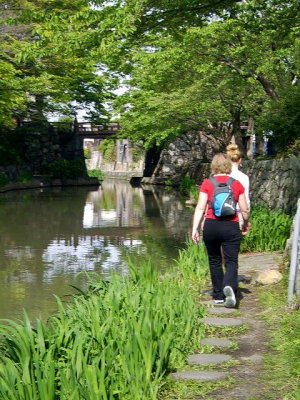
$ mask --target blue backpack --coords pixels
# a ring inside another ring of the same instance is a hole
[[[216,217],[221,218],[231,217],[235,216],[236,212],[236,203],[231,185],[235,180],[235,179],[231,177],[224,183],[220,183],[213,177],[209,178],[214,187],[214,193],[213,191],[211,206]]]

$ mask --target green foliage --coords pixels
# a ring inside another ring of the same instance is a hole
[[[275,102],[271,102],[266,106],[264,111],[258,120],[260,132],[264,133],[264,131],[271,131],[272,133],[270,137],[273,143],[282,155],[287,156],[295,155],[299,154],[300,130],[300,114],[298,105],[300,101],[300,90],[298,84],[290,88],[285,88],[280,93],[280,99]],[[300,49],[298,51],[299,54]]]
[[[38,320],[34,329],[26,316],[21,324],[8,320],[0,326],[1,340],[0,397],[9,400],[29,400],[43,398],[43,400],[66,399],[120,399],[138,399],[153,400],[157,398],[163,377],[179,363],[183,363],[187,355],[192,349],[197,347],[204,329],[198,322],[203,313],[185,280],[174,274],[159,277],[152,265],[143,265],[138,268],[130,266],[130,278],[114,277],[109,281],[102,281],[96,276],[89,281],[89,290],[76,296],[73,303],[65,309],[58,299],[58,313],[50,319],[47,325]]]
[[[0,129],[0,160],[1,166],[16,165],[20,165],[25,161],[27,156],[26,152],[25,137],[27,140],[27,131],[21,131],[21,129],[12,130]]]
[[[280,152],[279,157],[287,158],[294,157],[300,157],[300,139],[296,139],[293,143],[285,148],[285,150]]]
[[[97,58],[90,50],[89,40],[95,45],[95,40],[99,41],[103,37],[98,28],[94,28],[93,34],[84,22],[89,16],[89,4],[84,0],[74,2],[69,0],[62,2],[32,2],[17,0],[8,3],[1,17],[2,34],[0,42],[2,58],[0,65],[1,76],[6,76],[0,91],[0,123],[11,126],[11,116],[14,115],[36,121],[43,121],[48,112],[58,112],[65,114],[74,115],[77,109],[84,105],[91,118],[95,117],[106,120],[108,114],[103,103],[110,100],[112,87],[115,80],[99,62],[100,54]],[[91,36],[95,35],[95,29],[98,33],[97,39],[91,40]],[[90,12],[96,14],[95,10]]]
[[[281,3],[276,0],[250,0],[239,2],[232,0],[217,2],[179,0],[175,2],[160,0],[154,4],[150,0],[96,1],[32,2],[18,0],[13,3],[9,2],[2,19],[3,33],[0,44],[3,55],[0,65],[0,74],[4,77],[0,93],[0,123],[11,125],[11,114],[42,122],[48,112],[58,111],[66,115],[74,115],[78,107],[89,109],[90,119],[107,120],[115,96],[113,92],[120,78],[129,77],[125,83],[130,90],[115,103],[115,114],[120,112],[123,134],[135,142],[142,140],[148,148],[155,143],[163,144],[189,130],[196,130],[212,140],[216,148],[222,148],[229,140],[233,130],[237,139],[241,142],[240,121],[254,117],[256,132],[272,131],[277,145],[283,149],[299,138],[299,114],[298,110],[299,92],[297,81],[299,74],[299,0],[292,0]]]
[[[99,145],[99,149],[102,153],[104,162],[115,162],[116,160],[116,143],[114,140],[106,139],[102,141],[101,141]]]
[[[4,174],[6,173],[0,172],[0,187],[6,185],[8,183],[8,179],[6,175]]]
[[[179,255],[177,263],[182,275],[185,279],[194,281],[200,284],[204,281],[208,273],[208,260],[204,244],[196,245],[192,241],[188,241],[185,249],[179,251]]]
[[[300,392],[299,380],[300,374],[300,309],[286,309],[288,278],[285,274],[283,281],[275,286],[264,290],[261,295],[261,299],[264,309],[264,318],[270,328],[268,341],[271,351],[266,355],[265,360],[266,367],[262,378],[265,385],[272,393],[276,393],[277,397],[287,400],[298,400]]]
[[[279,211],[272,211],[262,207],[252,207],[250,215],[251,229],[249,234],[244,237],[242,241],[241,248],[241,252],[254,251],[271,251],[282,250],[285,248],[286,240],[289,238],[292,218],[284,213]]]
[[[88,176],[93,178],[97,178],[100,181],[104,180],[103,179],[103,174],[101,170],[100,170],[95,169],[91,170],[86,171],[88,172]]]
[[[32,178],[32,174],[29,172],[24,172],[22,173],[18,176],[17,181],[21,183],[25,183],[29,182]]]
[[[131,151],[133,163],[137,164],[138,163],[143,159],[145,155],[145,151],[143,147],[141,145],[135,144],[135,146],[133,147],[131,147]]]
[[[164,184],[167,186],[173,186],[174,185],[174,181],[170,178],[169,178],[165,180]]]
[[[84,148],[84,155],[85,159],[91,159],[91,149],[89,148]]]
[[[189,198],[195,200],[195,202],[197,202],[199,194],[199,188],[194,179],[191,178],[187,176],[185,176],[181,181],[179,187],[180,192],[184,194],[189,196]]]
[[[237,2],[231,13],[224,12],[214,19],[204,18],[174,33],[167,30],[159,35],[146,35],[143,41],[143,46],[133,52],[134,67],[132,73],[131,90],[124,95],[123,102],[118,99],[123,133],[134,140],[142,138],[147,146],[157,143],[164,143],[189,130],[200,131],[212,140],[216,140],[222,148],[230,139],[232,126],[236,137],[241,143],[241,134],[239,127],[242,120],[255,119],[256,132],[272,130],[281,148],[298,134],[298,87],[295,83],[299,72],[299,27],[298,23],[299,13],[298,0],[293,0],[279,5],[277,0],[250,0],[243,2]]]
[[[49,174],[52,178],[65,180],[66,179],[74,179],[82,177],[86,177],[87,175],[86,167],[84,161],[80,159],[71,160],[71,161],[64,159],[60,159],[48,164],[45,168],[45,172]]]

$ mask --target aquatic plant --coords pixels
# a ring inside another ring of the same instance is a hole
[[[6,320],[0,326],[0,398],[8,400],[50,400],[54,399],[71,400],[156,399],[165,374],[185,359],[187,354],[198,345],[202,329],[198,324],[203,312],[183,275],[174,271],[161,277],[149,263],[138,268],[130,265],[130,277],[115,276],[109,281],[102,281],[96,274],[89,278],[89,289],[76,295],[72,304],[65,306],[57,298],[58,312],[45,324],[38,320],[33,327],[25,313],[22,323]],[[181,260],[189,258],[182,251]],[[193,258],[198,265],[203,261],[197,261],[194,254]]]

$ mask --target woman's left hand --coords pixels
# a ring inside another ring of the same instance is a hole
[[[196,244],[198,244],[200,240],[200,236],[198,231],[196,230],[197,231],[193,231],[192,236],[192,241]]]

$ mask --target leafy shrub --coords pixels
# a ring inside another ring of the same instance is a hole
[[[98,147],[101,152],[103,156],[103,161],[108,162],[112,162],[116,161],[116,143],[114,140],[108,139],[102,140]]]
[[[84,155],[85,159],[91,159],[91,149],[89,148],[84,148]]]
[[[133,147],[131,147],[131,150],[133,163],[137,164],[138,163],[144,158],[145,154],[145,152],[142,146],[136,145]]]
[[[6,176],[3,172],[0,172],[0,187],[6,185],[8,182],[8,180]]]
[[[18,176],[17,181],[21,183],[25,183],[29,182],[32,178],[32,176],[30,172],[24,172],[22,173]]]
[[[282,250],[285,248],[286,240],[289,238],[292,218],[284,213],[279,211],[272,211],[263,207],[253,207],[250,214],[251,228],[250,233],[243,238],[241,246],[241,252],[252,251],[271,251]]]
[[[181,180],[179,187],[179,189],[181,193],[190,197],[190,199],[192,199],[196,201],[198,200],[199,190],[199,188],[195,181],[191,178],[186,176]]]
[[[85,163],[83,160],[79,159],[71,160],[71,161],[64,159],[59,159],[47,165],[46,171],[52,178],[57,179],[75,179],[81,177],[86,177],[87,175]]]
[[[94,169],[92,170],[88,170],[88,175],[89,177],[98,178],[99,181],[102,181],[103,179],[103,174],[101,170]]]

